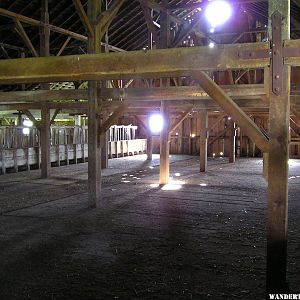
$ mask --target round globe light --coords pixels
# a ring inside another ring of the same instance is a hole
[[[162,115],[158,114],[154,114],[150,116],[149,121],[149,126],[152,133],[159,133],[161,132],[163,128],[164,122]]]
[[[229,3],[225,1],[221,0],[216,0],[211,2],[207,5],[207,6],[205,10],[205,16],[207,20],[213,28],[214,28],[223,24],[230,18],[232,13],[232,9]]]

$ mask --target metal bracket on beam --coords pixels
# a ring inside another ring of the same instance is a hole
[[[271,15],[272,23],[272,76],[273,74],[272,83],[272,90],[274,94],[278,96],[282,93],[283,87],[283,71],[284,59],[283,54],[282,31],[282,18],[281,14],[277,11]]]
[[[279,96],[282,92],[283,86],[283,75],[284,57],[295,56],[300,56],[300,49],[296,48],[284,48],[282,40],[282,15],[277,11],[273,13],[272,18],[272,41],[270,49],[266,50],[241,51],[237,53],[237,57],[243,59],[252,59],[267,58],[271,58],[271,64],[273,77],[272,80],[272,91],[275,95]]]

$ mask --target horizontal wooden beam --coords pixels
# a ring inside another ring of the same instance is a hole
[[[194,86],[179,86],[177,87],[149,88],[130,88],[126,89],[108,88],[101,88],[98,92],[99,96],[104,99],[124,99],[132,101],[157,101],[164,100],[168,101],[183,100],[197,100],[208,99],[210,98],[206,92],[200,87]],[[78,99],[87,100],[88,94],[87,89],[67,89],[63,90],[46,90],[28,91],[6,92],[0,92],[0,103],[21,102],[37,102],[63,100],[71,100]],[[221,86],[228,95],[232,97],[241,99],[258,98],[265,94],[264,85],[259,84],[237,85]]]
[[[51,101],[64,100],[87,99],[87,95],[88,91],[87,89],[66,89],[64,90],[45,90],[27,91],[5,92],[0,92],[0,103],[8,103],[29,102],[38,102]]]
[[[42,103],[29,103],[9,104],[1,104],[0,102],[0,107],[1,111],[6,111],[15,110],[13,111],[20,110],[32,110],[30,109],[36,110],[40,110],[42,105]],[[46,107],[50,109],[74,109],[87,110],[88,106],[87,102],[75,102],[71,103],[55,102],[51,102],[46,104]]]
[[[170,109],[177,110],[181,112],[187,105],[193,105],[194,110],[199,110],[204,109],[212,111],[221,111],[220,106],[215,103],[211,100],[200,100],[195,103],[194,101],[175,101],[169,104]],[[256,112],[260,113],[268,111],[268,107],[265,104],[258,100],[252,99],[248,100],[244,99],[240,100],[234,100],[243,111],[252,112]],[[81,102],[74,101],[76,102],[51,102],[47,103],[47,107],[51,109],[87,109],[87,101]],[[3,111],[13,110],[34,109],[40,109],[42,104],[43,103],[22,103],[6,104],[0,103],[0,109]],[[152,109],[157,108],[159,109],[161,101],[152,102],[138,101],[122,101],[129,105],[129,109],[142,109],[146,111],[150,111]],[[119,101],[111,101],[109,102],[102,102],[101,107],[102,111],[104,109],[108,111],[112,112],[123,103]],[[101,114],[100,110],[98,114]]]
[[[232,69],[255,68],[262,68],[269,65],[269,58],[253,59],[241,59],[237,54],[237,50],[264,50],[269,49],[269,43],[253,43],[251,44],[224,45],[212,49],[208,47],[194,47],[184,48],[164,49],[145,51],[133,51],[118,53],[110,53],[79,55],[56,57],[24,58],[20,59],[4,60],[0,60],[0,84],[14,84],[25,83],[48,82],[90,80],[98,80],[144,78],[154,78],[167,76],[171,77],[188,76],[190,71],[203,70],[219,70]]]
[[[105,89],[100,89],[99,92],[100,97],[111,99],[126,99],[131,100],[150,101],[167,100],[165,101],[184,100],[193,100],[210,99],[209,95],[199,86],[179,86],[175,87],[151,88],[139,88],[117,89],[111,88]],[[256,98],[260,97],[266,94],[263,84],[250,84],[248,85],[234,85],[220,86],[227,94],[234,98],[240,98],[238,99],[246,98],[248,99],[253,97]]]
[[[285,47],[288,48],[295,49],[295,53],[299,56],[291,57],[286,57],[284,60],[285,64],[287,64],[295,67],[296,66],[300,66],[300,59],[299,50],[296,50],[297,48],[299,49],[300,47],[300,39],[295,39],[297,40],[289,40],[285,41]],[[292,50],[287,50],[290,51]]]

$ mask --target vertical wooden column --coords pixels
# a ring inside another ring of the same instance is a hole
[[[108,155],[109,149],[108,151],[110,137],[109,136],[109,129],[102,135],[101,144],[102,142],[101,149],[101,169],[105,169],[108,168]],[[109,40],[108,29],[105,34],[105,44],[106,44],[104,48],[105,53],[109,53],[109,50],[107,45],[109,44]],[[110,87],[108,81],[103,81],[99,83],[101,84],[100,85],[106,88]],[[106,1],[106,11],[108,8],[108,1]],[[104,122],[104,117],[106,116],[103,116],[102,123]]]
[[[153,151],[153,138],[150,128],[148,128],[147,131],[147,159],[148,161],[152,161]]]
[[[231,120],[229,120],[228,125],[229,127],[228,132],[227,147],[228,147],[227,154],[228,152],[229,163],[234,163],[235,161],[235,123]]]
[[[88,155],[88,200],[90,205],[93,206],[100,207],[101,193],[101,156],[100,137],[99,128],[100,120],[97,114],[98,108],[98,97],[97,93],[98,83],[97,81],[89,81],[88,84]],[[96,20],[101,11],[101,7],[102,1],[96,0],[88,0],[88,17],[93,27],[93,35],[89,34],[88,41],[88,53],[92,54],[101,53],[100,28],[96,24]]]
[[[161,114],[164,120],[164,124],[163,129],[161,133],[160,140],[160,184],[167,184],[169,181],[169,118],[168,109],[167,105],[165,101],[161,101]],[[165,12],[161,10],[160,21],[161,26],[160,31],[160,48],[168,48],[170,41],[170,19],[169,15]],[[161,86],[170,86],[170,78],[165,78],[161,80]],[[162,3],[163,7],[168,5],[168,0],[163,0]]]
[[[147,144],[147,159],[148,161],[152,161],[153,155],[153,137],[150,126],[150,119],[149,121],[150,115],[147,115],[147,119],[146,124],[144,129],[146,130]]]
[[[102,135],[101,144],[101,169],[109,168],[108,167],[108,152],[109,134],[109,130]]]
[[[269,144],[268,186],[267,248],[267,293],[285,293],[289,290],[286,280],[287,258],[287,236],[288,214],[288,149],[290,102],[290,67],[286,65],[282,65],[280,69],[281,74],[275,74],[271,69],[270,76],[270,99],[269,115],[270,121]],[[271,17],[276,10],[283,16],[282,23],[282,40],[286,40],[290,38],[290,0],[269,0],[269,35],[271,36],[273,48],[276,46],[274,42],[274,34],[272,37],[272,29],[276,30],[275,25],[271,26]],[[281,93],[277,96],[273,91],[272,84],[272,80],[282,80],[283,84]],[[283,59],[278,60],[282,63]],[[281,40],[278,44],[282,44]]]
[[[169,180],[169,119],[168,108],[166,104],[166,101],[162,101],[161,104],[161,114],[164,120],[164,124],[160,137],[160,184],[167,184]]]
[[[47,105],[44,101],[41,108],[41,125],[40,129],[41,139],[41,177],[45,178],[49,177],[50,173],[51,164],[50,159],[50,111],[47,107]],[[42,24],[40,27],[40,56],[50,56],[50,30],[48,26],[49,22],[48,0],[42,0],[41,19]],[[49,89],[49,85],[50,84],[46,83],[41,84],[41,89]]]
[[[200,120],[200,172],[206,172],[207,168],[207,147],[208,143],[207,142],[208,134],[207,130],[208,126],[208,114],[206,110],[202,110],[199,114]]]
[[[41,107],[41,125],[40,129],[41,135],[41,177],[44,178],[48,178],[50,174],[51,163],[50,160],[50,111],[45,103],[43,103]]]

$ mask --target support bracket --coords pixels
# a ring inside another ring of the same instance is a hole
[[[284,59],[283,54],[282,31],[282,18],[281,14],[277,11],[276,11],[271,15],[272,25],[272,77],[273,75],[272,82],[272,90],[274,94],[278,96],[282,93],[283,87],[283,71]]]

